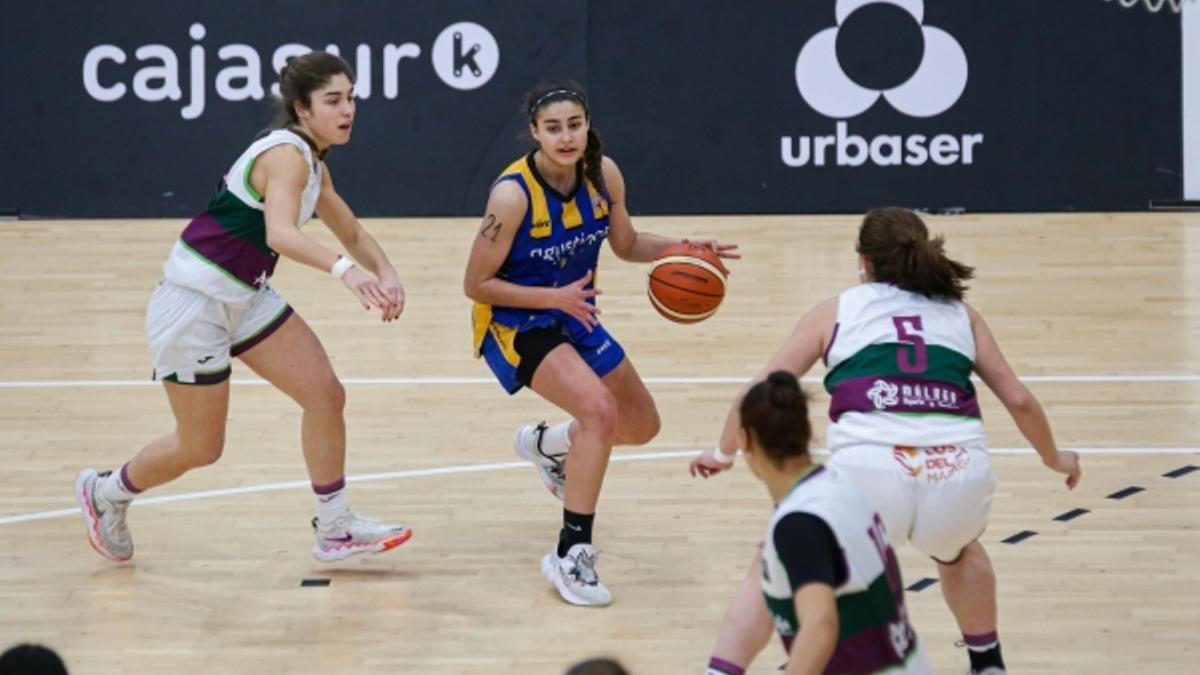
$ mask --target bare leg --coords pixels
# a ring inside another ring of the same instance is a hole
[[[953,564],[937,563],[942,591],[947,604],[954,615],[963,635],[982,635],[997,632],[996,575],[986,552],[978,541],[974,541],[964,549],[959,559]]]
[[[223,451],[229,396],[229,381],[213,385],[188,385],[163,382],[176,422],[176,431],[153,441],[143,448],[128,464],[127,473],[132,486],[141,491],[172,481],[191,469],[212,464],[219,459]]]
[[[612,394],[570,345],[559,345],[545,357],[532,378],[531,388],[545,399],[561,408],[576,419],[571,428],[571,451],[566,458],[566,492],[563,505],[570,511],[583,514],[594,513],[618,427],[618,405]]]
[[[314,332],[298,314],[293,314],[275,333],[240,356],[249,367],[299,404],[303,410],[301,436],[303,452],[310,479],[315,484],[326,484],[342,479],[345,470],[346,434],[344,417],[345,391],[334,372],[327,355]]]
[[[617,423],[615,445],[643,445],[653,439],[661,428],[661,421],[653,399],[630,360],[626,357],[619,366],[604,377],[603,382],[612,394],[618,406]]]
[[[712,655],[744,670],[765,647],[771,638],[773,627],[761,590],[762,568],[762,553],[760,548],[757,552],[748,572],[736,591],[723,620]]]

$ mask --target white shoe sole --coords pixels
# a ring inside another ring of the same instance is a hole
[[[541,570],[543,574],[554,586],[563,600],[570,604],[577,606],[602,607],[611,604],[611,597],[602,603],[586,599],[572,592],[563,580],[553,552],[545,555],[541,561]]]
[[[95,512],[92,496],[87,490],[87,481],[98,473],[91,469],[83,469],[77,475],[74,482],[74,492],[84,518],[89,543],[95,551],[105,558],[121,563],[130,557],[120,557],[110,552],[104,544],[99,532],[100,518]]]
[[[408,541],[412,535],[412,529],[407,529],[395,536],[384,538],[368,543],[364,543],[332,549],[322,549],[319,545],[314,547],[312,553],[315,558],[322,562],[337,562],[358,554],[370,553],[374,554],[388,551],[395,548]]]

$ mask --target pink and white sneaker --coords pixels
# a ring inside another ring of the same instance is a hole
[[[360,553],[379,553],[393,549],[409,540],[412,535],[412,530],[401,524],[388,524],[350,512],[327,524],[313,518],[316,542],[313,551],[314,557],[323,562],[332,562],[341,560]]]
[[[130,502],[112,502],[102,496],[99,489],[102,482],[111,472],[97,473],[94,469],[86,468],[78,473],[74,482],[74,491],[85,521],[89,543],[101,556],[118,562],[128,560],[132,557],[134,549],[132,539],[126,524],[126,511]]]

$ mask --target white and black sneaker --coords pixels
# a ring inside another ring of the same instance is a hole
[[[548,553],[541,561],[541,572],[552,582],[562,598],[571,605],[586,606],[605,606],[610,604],[612,600],[611,592],[599,580],[595,569],[596,555],[591,544],[576,544],[568,550],[566,557],[559,557],[555,551]]]
[[[542,448],[543,437],[548,427],[544,421],[535,426],[524,425],[518,428],[514,440],[513,446],[518,456],[532,463],[538,471],[541,479],[548,490],[561,501],[565,497],[565,453],[545,453]]]

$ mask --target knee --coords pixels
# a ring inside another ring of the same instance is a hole
[[[593,433],[610,444],[616,438],[618,422],[618,408],[615,398],[606,390],[600,394],[593,397],[585,408],[580,411],[578,420],[583,430]]]
[[[333,375],[311,388],[300,402],[302,407],[306,412],[330,414],[340,414],[344,412],[346,400],[345,386]]]
[[[211,438],[201,438],[193,439],[181,438],[179,448],[185,463],[189,469],[212,465],[220,459],[223,453],[224,441],[224,434]]]
[[[633,445],[643,445],[649,442],[656,437],[661,429],[661,419],[656,409],[651,408],[648,413],[638,417],[636,422],[632,424],[629,433],[629,443]]]

